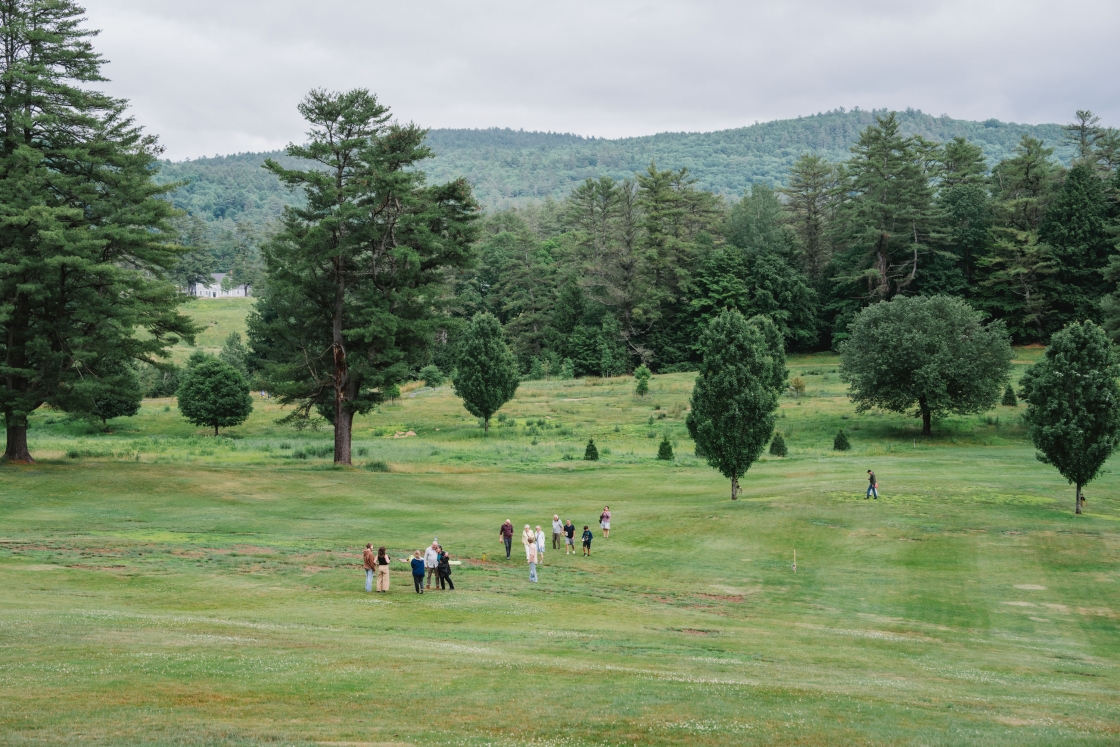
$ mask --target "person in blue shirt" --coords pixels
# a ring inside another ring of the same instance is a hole
[[[590,556],[591,552],[591,543],[594,535],[586,524],[582,533],[583,555],[586,556]]]
[[[425,572],[425,562],[420,551],[418,550],[414,552],[414,556],[410,563],[412,571],[416,593],[423,594],[423,588]]]

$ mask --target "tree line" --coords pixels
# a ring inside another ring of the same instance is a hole
[[[811,153],[797,159],[783,188],[756,184],[734,203],[699,188],[687,169],[663,170],[653,163],[630,179],[590,178],[563,199],[489,212],[480,222],[476,265],[453,274],[453,316],[464,319],[485,310],[502,321],[524,372],[556,372],[569,360],[577,375],[621,373],[643,363],[660,372],[695,368],[700,360],[699,338],[709,320],[725,308],[769,316],[777,324],[790,351],[833,349],[846,338],[854,315],[870,304],[908,294],[957,296],[1005,323],[1016,343],[1043,342],[1071,321],[1088,319],[1120,329],[1118,236],[1120,232],[1120,135],[1083,110],[1063,133],[1078,155],[1068,169],[1053,160],[1054,145],[1025,135],[1010,155],[989,169],[982,148],[959,137],[941,144],[902,134],[897,115],[887,113],[863,130],[848,159],[837,163]]]

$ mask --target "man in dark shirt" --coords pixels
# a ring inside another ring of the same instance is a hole
[[[507,559],[511,558],[510,557],[513,532],[513,528],[511,520],[507,519],[500,529],[500,540],[504,543]]]
[[[871,470],[868,470],[869,486],[864,499],[869,499],[874,494],[875,499],[878,500],[877,487],[877,481],[875,473]]]
[[[576,528],[569,518],[565,523],[564,530],[566,545],[566,554],[574,554],[574,537]]]

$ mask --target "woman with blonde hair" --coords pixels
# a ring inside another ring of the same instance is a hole
[[[535,542],[537,550],[538,560],[538,564],[543,564],[543,560],[545,551],[545,536],[540,525],[537,525],[535,532]]]

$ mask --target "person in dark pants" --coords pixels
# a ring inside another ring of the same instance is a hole
[[[437,568],[438,572],[439,588],[445,590],[445,583],[450,590],[454,590],[454,585],[450,577],[451,575],[450,556],[440,545],[438,564]]]
[[[412,571],[416,593],[422,594],[423,590],[425,569],[422,553],[418,550],[414,552],[414,556],[410,563]]]
[[[869,499],[874,494],[875,499],[878,500],[877,485],[877,479],[875,474],[872,470],[868,470],[867,472],[869,480],[869,485],[864,499]]]
[[[500,529],[500,539],[505,546],[506,556],[508,560],[510,557],[513,532],[513,528],[511,520],[507,519]]]
[[[585,525],[582,536],[583,552],[583,556],[591,556],[591,545],[593,538],[593,534],[587,525]]]

